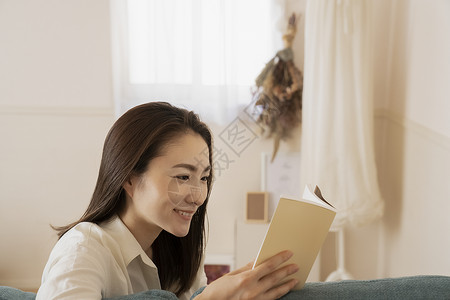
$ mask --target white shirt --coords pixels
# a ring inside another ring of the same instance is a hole
[[[115,217],[109,222],[98,225],[94,223],[84,222],[77,225],[68,231],[56,244],[51,253],[43,273],[41,285],[37,294],[36,300],[63,299],[98,299],[131,294],[152,289],[160,289],[160,282],[156,266],[143,250],[138,242],[119,217]],[[206,284],[206,277],[202,264],[191,289],[178,298],[188,300],[195,291]]]

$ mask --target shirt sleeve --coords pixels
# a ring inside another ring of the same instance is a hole
[[[68,252],[63,249],[54,249],[44,272],[41,286],[38,291],[36,300],[65,299],[101,299],[102,297],[104,286],[105,271],[99,258],[100,253],[94,248],[83,245],[75,245]]]
[[[37,300],[72,299],[100,300],[106,294],[110,292],[111,287],[108,286],[107,279],[110,272],[111,258],[107,248],[103,245],[101,234],[93,224],[80,224],[70,230],[62,237],[58,241],[52,251],[43,273],[41,284],[36,297]]]

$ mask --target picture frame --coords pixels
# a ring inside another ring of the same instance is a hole
[[[245,219],[246,223],[268,223],[268,202],[269,196],[267,192],[247,192],[245,204]]]

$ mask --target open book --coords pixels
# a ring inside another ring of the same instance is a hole
[[[306,185],[302,199],[296,199],[292,197],[281,196],[278,204],[254,264],[253,268],[274,255],[285,250],[291,250],[294,254],[284,265],[294,263],[298,265],[299,271],[285,280],[296,278],[298,283],[293,290],[301,289],[304,285],[314,262],[330,228],[336,214],[336,209],[324,199],[318,187],[316,186],[313,193],[310,187]]]

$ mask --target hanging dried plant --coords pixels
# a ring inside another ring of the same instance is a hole
[[[294,64],[293,59],[292,42],[296,33],[296,17],[294,13],[289,19],[287,30],[283,37],[284,44],[285,48],[277,52],[276,56],[267,63],[265,67],[255,81],[256,85],[256,89],[253,93],[256,111],[260,111],[256,122],[261,125],[267,138],[274,138],[274,147],[272,157],[273,162],[279,147],[280,141],[288,138],[292,130],[298,126],[301,122],[302,96],[303,79],[301,71]]]

